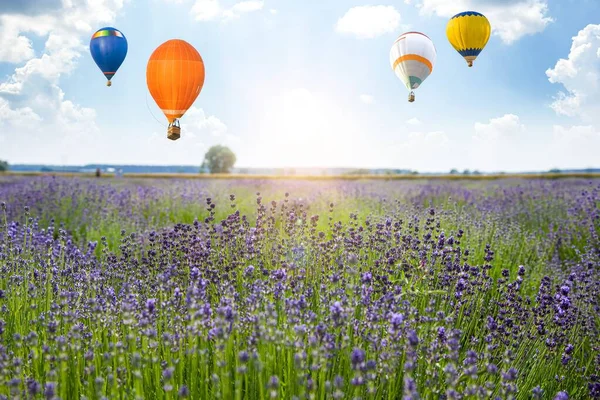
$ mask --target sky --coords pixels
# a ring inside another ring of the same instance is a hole
[[[468,169],[490,172],[600,167],[600,1],[594,0],[81,0],[0,0],[0,158],[10,163],[200,165],[207,149],[214,144],[227,145],[236,153],[239,167],[322,167],[401,168],[430,172]],[[201,94],[181,120],[182,138],[176,141],[166,139],[166,120],[147,90],[145,71],[148,60],[155,47],[172,38],[185,39],[201,53],[207,74]],[[416,102],[407,103],[408,92],[389,66],[389,51],[396,38],[405,31],[421,31],[431,38],[438,54],[432,73],[416,91]],[[449,17],[468,9],[485,13],[492,26],[492,36],[472,69],[452,47],[444,34]],[[110,88],[89,53],[89,40],[96,30],[109,25],[122,31],[128,40],[129,51]]]

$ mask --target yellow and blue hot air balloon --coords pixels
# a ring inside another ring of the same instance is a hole
[[[95,32],[90,41],[90,52],[95,62],[103,73],[107,80],[107,86],[111,86],[111,80],[125,59],[128,48],[127,40],[121,31],[111,27],[105,27]]]
[[[477,57],[486,45],[489,39],[491,31],[491,27],[487,18],[482,14],[472,11],[467,11],[454,15],[447,24],[446,34],[450,43],[459,54],[466,60],[469,67],[473,67],[473,62]]]

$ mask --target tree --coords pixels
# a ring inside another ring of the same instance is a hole
[[[451,175],[455,175],[459,174],[459,173],[457,169],[451,169],[450,173]]]
[[[234,165],[236,161],[236,156],[227,146],[217,145],[210,148],[205,155],[204,161],[201,168],[208,168],[211,173],[229,173],[231,169]]]
[[[5,161],[0,160],[0,172],[3,172],[8,171],[9,167],[9,164]]]

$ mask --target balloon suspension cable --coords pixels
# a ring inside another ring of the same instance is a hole
[[[146,98],[145,96],[146,104],[147,108],[149,112],[158,124],[162,126],[160,127],[167,128],[168,130],[168,126],[164,125],[164,123],[160,121],[155,117],[150,108],[148,102],[148,94],[146,91]]]

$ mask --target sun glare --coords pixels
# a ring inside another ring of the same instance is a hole
[[[330,94],[326,92],[312,92],[304,88],[297,88],[286,91],[275,97],[271,104],[265,104],[264,116],[260,126],[261,145],[263,149],[259,163],[266,166],[287,167],[314,167],[337,166],[344,163],[344,157],[349,156],[348,151],[339,151],[345,147],[351,135],[351,129],[338,102],[335,102]]]

